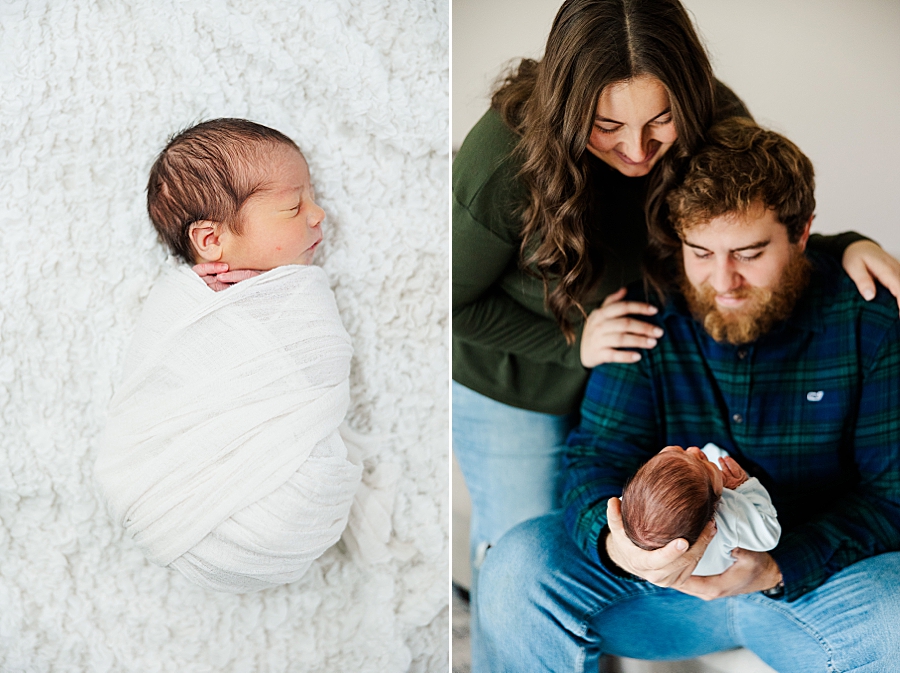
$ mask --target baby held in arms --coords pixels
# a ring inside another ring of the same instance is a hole
[[[177,569],[192,581],[210,589],[233,592],[258,590],[298,580],[315,560],[342,537],[351,550],[372,561],[387,559],[390,530],[390,475],[380,475],[384,490],[377,494],[361,484],[363,441],[343,425],[349,405],[349,376],[352,348],[323,269],[310,265],[322,235],[323,211],[315,202],[307,163],[296,144],[279,131],[242,119],[218,119],[196,125],[174,136],[155,160],[148,185],[148,212],[161,240],[182,263],[170,265],[158,279],[144,305],[124,367],[124,375],[110,403],[107,426],[95,468],[96,480],[111,514],[152,563]],[[219,282],[212,273],[201,279],[189,266],[208,263],[226,265],[232,275]]]
[[[621,511],[625,533],[634,544],[646,550],[655,550],[678,538],[685,539],[691,546],[695,543],[709,521],[715,519],[717,531],[694,571],[694,575],[715,575],[723,572],[735,561],[730,552],[737,547],[753,551],[766,551],[775,548],[782,531],[768,493],[756,477],[749,477],[736,461],[714,444],[708,444],[701,450],[694,446],[686,450],[676,446],[668,446],[644,464],[626,484],[621,501]]]

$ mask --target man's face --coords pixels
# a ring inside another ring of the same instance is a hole
[[[774,212],[760,206],[742,214],[728,214],[714,218],[707,223],[688,228],[682,233],[684,274],[682,289],[692,312],[714,339],[735,344],[750,343],[769,330],[777,322],[787,317],[806,285],[809,265],[803,253],[808,238],[810,221],[796,245],[789,241],[786,227],[777,220]]]

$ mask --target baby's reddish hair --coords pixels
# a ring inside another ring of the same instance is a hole
[[[623,492],[621,511],[625,533],[634,544],[646,550],[654,550],[664,546],[674,539],[683,538],[691,545],[696,542],[707,523],[713,518],[720,497],[716,494],[708,474],[675,453],[667,452],[658,454],[645,463],[627,483]]]

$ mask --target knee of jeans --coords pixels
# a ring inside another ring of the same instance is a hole
[[[507,632],[505,622],[513,619],[531,604],[535,589],[541,585],[543,577],[550,569],[542,539],[540,522],[542,517],[518,525],[508,532],[494,545],[486,548],[479,573],[478,588],[478,614],[481,628],[487,632],[495,628],[498,633]]]

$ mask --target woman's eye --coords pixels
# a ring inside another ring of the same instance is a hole
[[[705,260],[711,257],[711,253],[707,252],[703,253],[695,251],[694,254],[697,259]]]
[[[607,128],[597,125],[594,127],[602,133],[609,134],[610,134],[614,133],[618,131],[620,127],[611,128]]]

